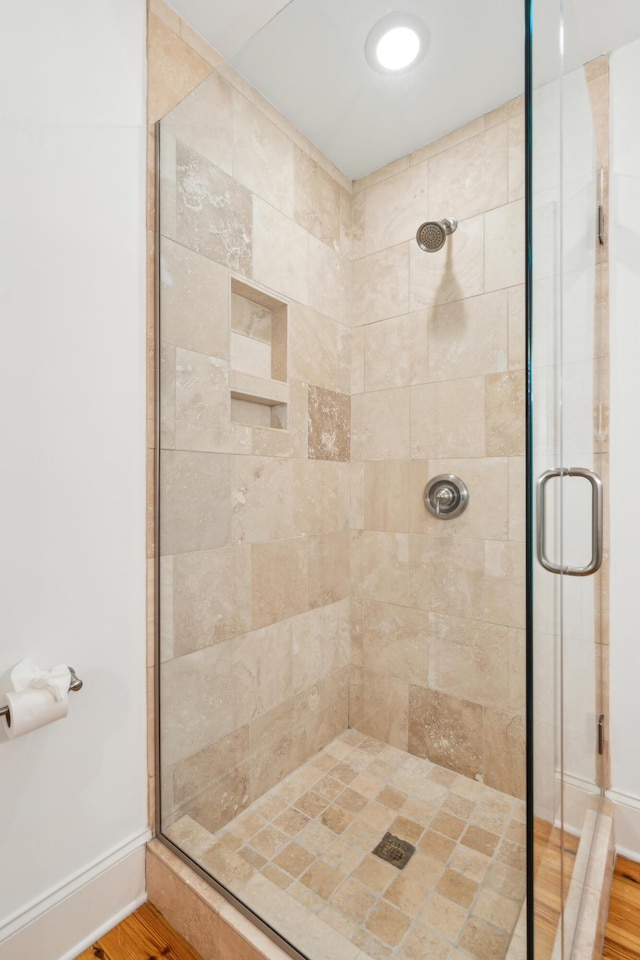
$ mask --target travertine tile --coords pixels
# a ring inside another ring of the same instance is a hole
[[[362,923],[376,901],[375,895],[356,880],[350,879],[345,882],[333,899],[335,906],[357,923]]]
[[[294,168],[294,145],[263,112],[240,93],[233,90],[233,118],[232,133],[233,155],[233,177],[253,193],[289,217],[293,216]],[[227,139],[231,125],[227,123]]]
[[[415,311],[422,308],[464,299],[482,294],[485,290],[483,272],[484,221],[482,215],[460,222],[455,233],[448,237],[445,247],[436,254],[425,253],[414,242],[410,247],[410,310]]]
[[[229,361],[178,348],[176,352],[175,399],[175,441],[178,449],[218,452],[249,452],[249,434],[243,438],[243,430],[230,423]]]
[[[608,72],[603,71],[600,75],[589,80],[588,87],[591,104],[598,150],[598,161],[603,167],[608,167],[609,163],[609,76]]]
[[[481,919],[510,934],[514,928],[521,909],[521,901],[505,897],[492,890],[481,890],[473,910],[473,914]]]
[[[353,816],[346,811],[336,805],[330,804],[321,814],[321,822],[336,834],[342,834],[353,821]]]
[[[295,503],[292,493],[294,488],[295,466],[292,460],[280,458],[233,457],[231,464],[232,534],[234,543],[254,542],[290,538],[296,530],[294,518]]]
[[[349,324],[351,320],[352,263],[339,252],[312,236],[309,236],[309,284],[308,303],[314,309],[344,324]]]
[[[509,941],[509,936],[505,933],[496,930],[481,920],[471,919],[465,929],[460,940],[461,946],[479,960],[491,960],[491,958],[500,958],[505,956]]]
[[[404,936],[410,926],[410,919],[394,907],[389,904],[382,902],[375,906],[371,912],[366,922],[366,927],[384,942],[392,946],[396,946]]]
[[[450,866],[458,872],[470,878],[481,884],[486,878],[489,867],[492,862],[491,858],[485,854],[461,843],[459,843],[451,858],[450,862]]]
[[[251,721],[250,734],[252,747],[251,770],[251,794],[254,798],[262,796],[265,792],[280,783],[282,779],[298,767],[308,757],[306,730],[300,719],[300,709],[293,698]]]
[[[232,657],[232,680],[237,692],[236,718],[238,723],[246,723],[277,706],[292,697],[293,691],[291,622],[285,621],[275,623],[264,628],[235,639]]]
[[[169,827],[164,827],[164,833],[178,846],[188,850],[191,855],[199,858],[213,843],[213,837],[210,831],[198,823],[189,816],[185,816]]]
[[[429,380],[455,380],[506,371],[508,364],[508,294],[506,290],[436,306],[432,311],[429,320]]]
[[[430,828],[443,835],[457,841],[460,837],[466,826],[466,822],[445,811],[441,811],[431,820]]]
[[[509,627],[437,614],[428,614],[429,654],[429,672],[428,687],[461,699],[492,706],[506,706],[509,701]]]
[[[485,228],[484,287],[486,292],[524,283],[525,263],[525,237],[524,200],[518,200],[486,213],[484,218]]]
[[[328,899],[336,888],[345,878],[344,874],[335,868],[321,861],[317,861],[311,864],[301,878],[301,883],[317,894],[324,900]]]
[[[148,18],[148,118],[150,123],[160,119],[212,72],[212,66],[177,35],[173,26],[167,23],[165,17],[161,18],[151,11]]]
[[[228,174],[232,174],[232,163],[233,153],[230,133],[232,126],[232,91],[228,84],[219,74],[214,72],[173,109],[162,121],[162,136],[167,131],[188,148],[203,157]]]
[[[344,461],[350,461],[351,410],[350,396],[311,385],[309,389],[309,459]]]
[[[368,670],[384,675],[428,685],[429,615],[426,611],[365,600],[363,610],[363,662]]]
[[[362,729],[370,736],[382,740],[399,749],[407,749],[407,730],[408,686],[406,681],[365,670],[362,694]],[[375,796],[380,788],[380,783],[373,782],[372,788]],[[364,785],[360,786],[357,779],[354,783],[354,789],[367,789]]]
[[[410,577],[409,596],[414,605],[433,612],[470,619],[486,619],[484,612],[486,606],[485,541],[455,537],[450,538],[409,536],[410,560]]]
[[[237,726],[235,721],[236,705],[235,690],[230,682],[233,641],[226,641],[168,662],[162,665],[160,678],[163,703],[175,722],[164,726],[162,733],[163,762],[170,765],[191,755],[232,732]],[[197,712],[191,708],[195,701],[200,708]]]
[[[251,800],[250,789],[250,768],[248,760],[226,771],[224,775],[213,781],[209,780],[206,789],[195,798],[190,801],[188,807],[193,818],[212,833],[225,826],[247,807]],[[245,866],[238,864],[243,877],[246,872]]]
[[[223,903],[222,898],[208,887],[204,880],[195,876],[187,867],[157,841],[152,841],[153,847],[147,847],[146,875],[150,900],[175,928],[180,928],[180,932],[205,960],[214,960],[218,954],[218,934],[219,912]],[[193,881],[188,884],[187,877]],[[204,897],[202,887],[206,893]]]
[[[339,353],[338,326],[335,321],[308,307],[293,303],[289,307],[288,323],[289,327],[289,367],[293,378],[331,390],[336,390],[338,382],[338,359]]]
[[[484,723],[485,735],[485,783],[496,789],[523,799],[525,795],[526,765],[525,754],[525,726],[523,717],[488,709],[485,713]]]
[[[308,575],[309,579],[309,604],[311,608],[320,607],[337,602],[349,595],[349,532],[343,531],[321,537],[309,537]]]
[[[348,600],[338,603],[322,606],[294,618],[291,624],[293,641],[292,661],[294,692],[299,693],[347,666],[349,662]]]
[[[258,544],[253,544],[251,560],[252,570],[252,625],[254,629],[304,612],[308,606],[308,567],[307,542],[301,538]]]
[[[437,893],[433,893],[419,916],[420,922],[431,929],[441,934],[451,942],[455,942],[467,918],[467,910]]]
[[[374,253],[414,238],[418,225],[425,220],[424,212],[427,208],[428,166],[425,162],[398,172],[369,187],[364,194],[364,254]]]
[[[499,837],[492,833],[472,824],[466,830],[461,839],[461,843],[486,856],[492,856],[499,841]]]
[[[160,552],[164,555],[212,549],[229,543],[231,514],[230,501],[230,462],[228,456],[208,453],[196,453],[177,451],[164,451],[161,457],[160,478],[163,518],[160,547]]]
[[[418,847],[421,853],[433,860],[438,862],[443,865],[447,863],[456,848],[455,842],[449,838],[429,829],[422,838],[419,843]]]
[[[250,193],[233,179],[193,151],[178,142],[176,154],[177,163],[176,236],[178,242],[215,261],[247,276],[251,276],[252,260],[252,206]],[[262,225],[258,224],[257,233]]]
[[[509,192],[508,201],[512,202],[524,197],[525,185],[525,123],[524,108],[508,121],[508,147],[509,165],[508,170]]]
[[[337,181],[332,177],[313,159],[304,151],[298,148],[294,154],[294,218],[297,223],[324,243],[337,248],[340,240],[341,222],[341,188]]]
[[[250,547],[227,547],[214,550],[180,554],[173,558],[173,655],[178,656],[246,632],[250,629],[251,594],[250,589]]]
[[[297,843],[289,843],[274,859],[274,863],[293,877],[298,877],[313,864],[313,855],[307,851]]]
[[[377,893],[383,893],[397,876],[397,870],[391,865],[372,855],[368,855],[354,872],[353,877],[369,888]]]
[[[437,892],[447,899],[463,907],[468,908],[471,904],[477,891],[478,886],[475,882],[452,870],[446,870],[436,888]]]
[[[525,313],[525,289],[523,285],[513,287],[508,290],[509,301],[508,310],[509,338],[508,342],[509,370],[523,369],[526,362],[526,336]]]
[[[484,403],[485,381],[481,376],[467,379],[424,384],[409,388],[411,392],[411,454],[412,458],[479,457],[485,456],[485,414]]]
[[[476,704],[410,684],[409,689],[409,749],[412,754],[426,757],[434,762],[473,778],[483,771],[483,708]]]
[[[289,297],[303,304],[308,304],[309,286],[309,236],[306,231],[280,212],[258,197],[253,197],[253,277],[280,296]]]
[[[159,413],[160,423],[160,449],[175,449],[176,443],[176,348],[167,344],[160,344],[160,409]]]
[[[160,326],[162,342],[211,356],[229,358],[229,285],[228,270],[195,252],[162,236],[161,241],[161,295]]]
[[[409,387],[357,395],[352,398],[352,442],[351,451],[353,460],[379,460],[388,459],[399,460],[409,457],[410,425],[410,390],[421,389]]]
[[[524,418],[524,400],[525,384],[524,371],[515,371],[511,373],[495,374],[485,377],[486,415],[486,451],[488,456],[523,456],[525,439]]]
[[[502,123],[460,143],[437,155],[429,161],[429,210],[442,210],[442,216],[454,216],[459,220],[465,220],[506,203],[508,198],[507,172],[508,168],[508,131],[506,123]]]
[[[411,566],[409,549],[411,544],[408,536],[396,534],[364,531],[360,539],[362,568],[359,595],[362,599],[378,600],[383,602],[405,606],[411,606],[411,584],[410,580]]]
[[[425,382],[431,378],[429,374],[428,325],[429,315],[427,311],[419,312],[369,324],[364,327],[364,353],[365,387],[366,391],[373,391]]]
[[[363,327],[352,329],[351,338],[351,392],[352,396],[364,392],[365,386],[364,340],[365,331]]]
[[[348,464],[332,461],[298,459],[294,464],[294,481],[295,485],[294,506],[294,528],[297,535],[321,535],[348,529],[350,504],[349,503]]]
[[[409,312],[409,265],[410,245],[406,242],[355,261],[353,267],[352,322],[355,327],[392,317],[404,315]],[[410,309],[419,310],[425,303],[419,303]]]

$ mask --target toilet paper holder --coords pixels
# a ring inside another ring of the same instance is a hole
[[[73,667],[69,667],[71,681],[69,688],[70,691],[80,691],[83,687],[83,682],[77,675]],[[0,718],[4,716],[9,716],[10,710],[8,705],[0,706]]]

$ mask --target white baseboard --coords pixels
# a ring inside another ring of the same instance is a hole
[[[72,960],[100,936],[143,903],[146,899],[145,868],[145,847],[151,835],[149,830],[145,829],[76,875],[25,908],[5,922],[0,929],[0,960]]]
[[[632,860],[640,862],[640,798],[613,790],[608,790],[606,796],[614,805],[615,834],[616,840],[616,852]]]

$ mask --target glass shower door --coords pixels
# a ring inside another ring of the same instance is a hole
[[[589,846],[599,807],[603,779],[599,749],[600,689],[600,613],[597,572],[603,560],[603,494],[599,471],[599,415],[596,296],[599,166],[588,85],[571,9],[556,0],[536,0],[532,8],[531,88],[529,120],[531,135],[530,250],[530,377],[529,486],[530,504],[529,633],[532,687],[530,701],[533,750],[531,760],[533,867],[530,924],[534,958],[570,957],[579,918],[580,880],[573,869],[581,842]]]

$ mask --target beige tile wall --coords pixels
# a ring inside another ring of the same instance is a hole
[[[336,171],[317,163],[314,150],[226,66],[206,76],[195,90],[163,117],[160,135],[161,171],[160,239],[161,331],[161,594],[163,815],[166,824],[187,812],[214,832],[348,726],[350,647],[349,550],[350,372],[349,339],[351,264],[348,258],[351,184]],[[232,421],[230,384],[232,277],[289,304],[287,429],[265,426],[262,418]],[[153,26],[152,41],[169,46],[170,12],[158,7],[164,22]]]
[[[524,791],[524,298],[524,148],[522,100],[517,100],[354,185],[354,242],[352,424],[352,500],[364,506],[352,516],[353,649],[351,723],[363,732],[520,797]],[[469,508],[460,518],[445,522],[429,516],[421,500],[428,478],[441,473],[458,473],[470,490]],[[421,221],[456,216],[460,225],[439,254],[423,254],[413,239]]]

